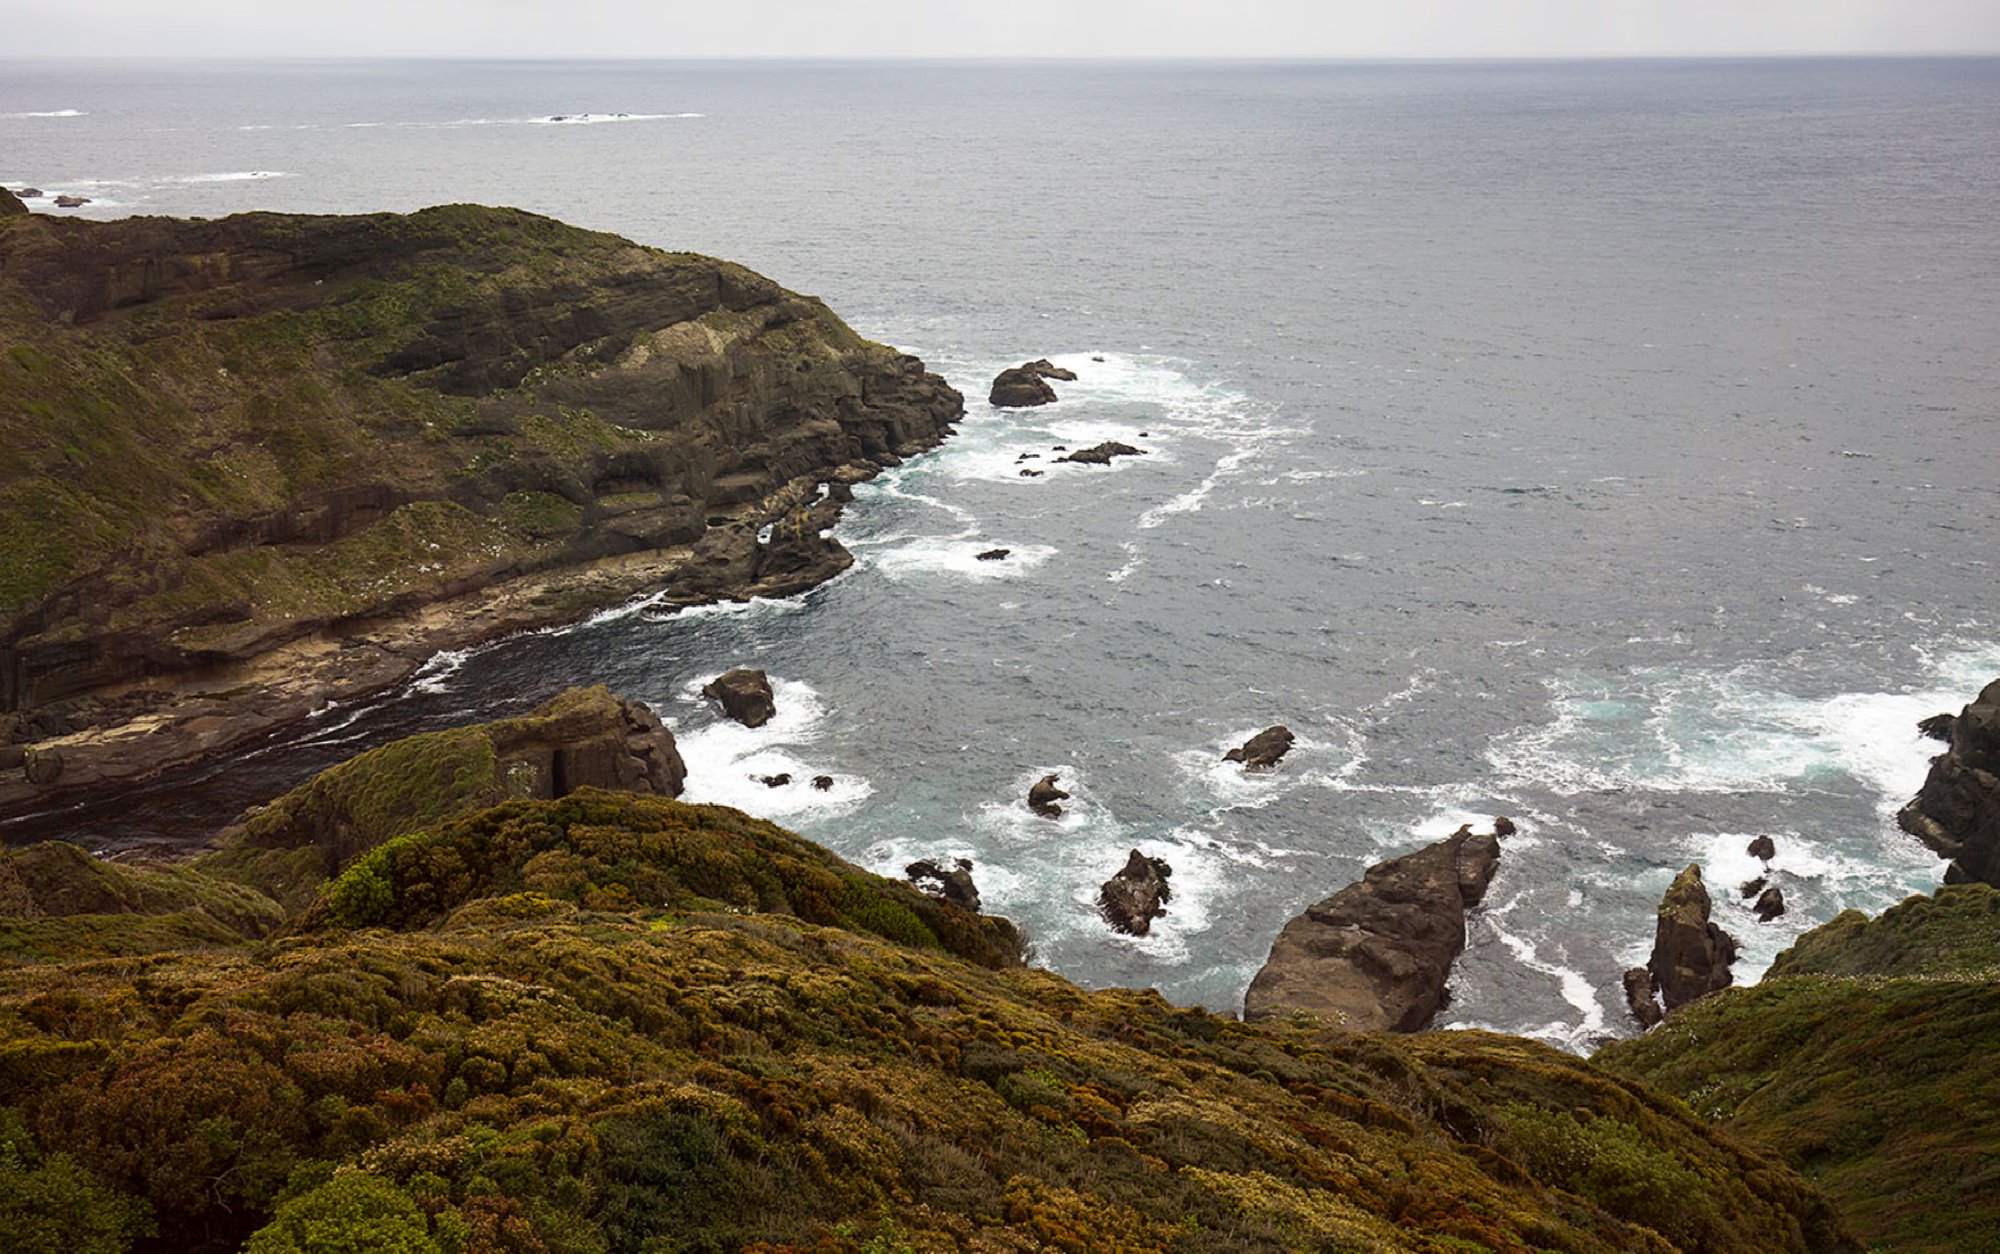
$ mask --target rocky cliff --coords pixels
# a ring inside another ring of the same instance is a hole
[[[1980,882],[2000,886],[2000,680],[1993,682],[1956,717],[1928,724],[1948,733],[1949,749],[1936,757],[1920,793],[1899,812],[1899,825],[1951,862],[1946,875],[1946,883]]]
[[[48,792],[143,774],[238,741],[338,697],[396,682],[434,651],[664,588],[670,603],[800,590],[844,567],[847,554],[820,534],[836,517],[845,485],[940,441],[963,409],[958,395],[914,359],[860,339],[823,306],[730,263],[655,250],[515,211],[451,205],[406,216],[315,217],[251,214],[216,221],[0,219],[0,810]]]

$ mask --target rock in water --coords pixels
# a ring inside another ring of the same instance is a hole
[[[1928,738],[1950,744],[1952,739],[1952,726],[1956,717],[1946,712],[1922,719],[1917,725],[1920,734]]]
[[[26,205],[10,191],[4,188],[0,188],[0,217],[23,215],[30,213]]]
[[[1632,1014],[1642,1027],[1649,1029],[1661,1022],[1664,1016],[1657,999],[1657,993],[1649,972],[1643,967],[1635,967],[1626,971],[1623,976],[1623,984],[1628,1006]]]
[[[1046,360],[1038,360],[1002,371],[994,380],[989,396],[990,403],[999,407],[1032,407],[1050,403],[1059,399],[1047,379],[1075,380],[1075,373],[1054,366]]]
[[[1754,838],[1747,847],[1748,854],[1767,863],[1775,857],[1775,843],[1770,835],[1766,834]]]
[[[769,775],[751,775],[752,779],[770,788],[776,788],[788,786],[792,781],[790,773],[778,773]]]
[[[1698,864],[1691,864],[1676,877],[1664,896],[1656,916],[1656,936],[1648,968],[1659,990],[1667,1013],[1733,983],[1729,967],[1737,955],[1736,941],[1710,920],[1711,904]]]
[[[764,725],[776,714],[772,690],[765,672],[757,669],[738,668],[723,674],[702,688],[702,694],[719,702],[728,716],[747,727],[755,728]]]
[[[1980,882],[2000,886],[2000,680],[1993,682],[1950,723],[1950,748],[1934,758],[1926,781],[1917,796],[1897,815],[1900,826],[1939,854],[1952,860],[1944,879],[1945,884]]]
[[[1095,446],[1072,453],[1055,460],[1067,463],[1105,465],[1115,457],[1144,455],[1144,450],[1116,441],[1107,441]]]
[[[1032,786],[1028,795],[1027,804],[1034,813],[1050,818],[1059,818],[1063,809],[1058,803],[1069,798],[1070,794],[1058,787],[1059,774],[1048,774]]]
[[[1760,922],[1770,922],[1786,913],[1786,906],[1781,888],[1776,885],[1765,889],[1758,898],[1753,908]]]
[[[983,562],[1000,561],[1010,556],[1011,550],[1006,548],[995,548],[976,554],[976,560]]]
[[[972,876],[973,864],[969,859],[958,858],[952,870],[946,872],[937,861],[927,859],[909,864],[906,868],[906,877],[925,892],[973,913],[980,913],[981,901]]]
[[[1264,770],[1274,765],[1292,748],[1295,737],[1284,725],[1274,725],[1253,736],[1241,747],[1229,750],[1224,756],[1224,761],[1241,763],[1248,769]]]
[[[53,204],[60,208],[75,208],[92,203],[91,198],[67,194],[55,196]]]
[[[1745,900],[1751,900],[1762,894],[1768,885],[1768,877],[1760,876],[1744,883],[1739,886],[1740,896]]]
[[[834,787],[835,781],[833,777],[826,775],[817,775],[811,781],[812,788],[818,791],[829,791]]]
[[[1113,929],[1123,934],[1145,936],[1149,934],[1151,922],[1165,911],[1165,904],[1171,900],[1171,889],[1166,881],[1172,874],[1171,868],[1164,860],[1148,857],[1133,848],[1125,866],[1101,886],[1098,903],[1100,912]]]
[[[1413,853],[1369,867],[1362,880],[1315,904],[1284,927],[1245,996],[1245,1019],[1262,1019],[1302,1010],[1353,1031],[1423,1031],[1447,1001],[1446,982],[1452,963],[1466,945],[1465,912],[1480,901],[1499,863],[1499,838],[1465,829]]]

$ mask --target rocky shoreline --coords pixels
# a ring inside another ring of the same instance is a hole
[[[214,222],[53,220],[17,213],[0,222],[0,314],[28,369],[0,374],[21,465],[0,480],[0,505],[12,509],[0,576],[0,816],[162,773],[408,679],[428,658],[657,594],[668,608],[805,591],[848,568],[853,558],[829,535],[853,484],[943,441],[963,411],[962,397],[915,359],[860,339],[820,304],[725,262],[649,249],[513,211],[454,206],[415,214],[340,218],[255,214]],[[78,489],[47,427],[50,408],[89,403],[95,440],[128,456]]]

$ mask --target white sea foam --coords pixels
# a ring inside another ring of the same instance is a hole
[[[452,679],[463,667],[473,654],[473,649],[444,650],[427,659],[412,676],[407,686],[409,691],[430,694],[442,693],[448,688]]]
[[[814,690],[802,681],[772,678],[775,716],[761,727],[751,729],[720,715],[699,690],[717,676],[705,674],[685,684],[681,700],[702,710],[709,722],[684,731],[678,714],[674,721],[677,746],[688,770],[682,801],[728,805],[760,817],[794,820],[829,817],[851,811],[875,791],[864,777],[834,770],[810,756],[825,734],[828,713]],[[829,790],[814,789],[812,779],[825,774],[834,780]],[[790,776],[790,782],[773,788],[758,777]]]
[[[163,184],[178,185],[193,185],[270,180],[297,177],[291,173],[259,170],[211,173],[163,178],[158,181]]]
[[[892,580],[900,581],[910,577],[941,574],[983,580],[996,580],[1019,577],[1039,568],[1059,551],[1048,545],[1014,545],[1003,560],[980,560],[978,554],[994,548],[1009,547],[1001,543],[982,541],[969,542],[955,539],[914,539],[868,554],[869,563]]]
[[[1523,1030],[1525,1034],[1577,1052],[1587,1049],[1592,1039],[1606,1032],[1606,1010],[1587,974],[1545,954],[1546,940],[1538,942],[1510,928],[1510,914],[1522,901],[1519,897],[1482,912],[1475,925],[1488,929],[1521,965],[1555,981],[1561,998],[1578,1012],[1579,1019],[1571,1022],[1552,1022]]]
[[[2000,665],[2000,646],[1980,644],[1928,659],[1928,673],[1911,691],[1859,692],[1804,698],[1769,688],[1748,670],[1676,672],[1642,669],[1615,683],[1576,676],[1552,682],[1554,720],[1543,726],[1510,733],[1490,744],[1486,756],[1502,779],[1567,795],[1632,788],[1685,792],[1787,791],[1839,773],[1874,790],[1884,822],[1920,787],[1934,749],[1914,729],[1921,717],[1961,705]]]
[[[85,111],[71,108],[56,110],[15,112],[0,114],[0,118],[13,119],[40,119],[71,118],[87,116]]]

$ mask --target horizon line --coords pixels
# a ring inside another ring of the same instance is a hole
[[[1903,50],[1623,51],[1407,54],[1261,54],[1162,53],[1139,55],[1101,54],[851,54],[795,55],[722,53],[665,55],[386,52],[325,54],[243,52],[17,53],[0,55],[0,62],[283,62],[306,63],[367,62],[621,63],[630,64],[949,64],[1096,65],[1125,64],[1306,65],[1795,60],[2000,60],[2000,47],[1975,50]]]

